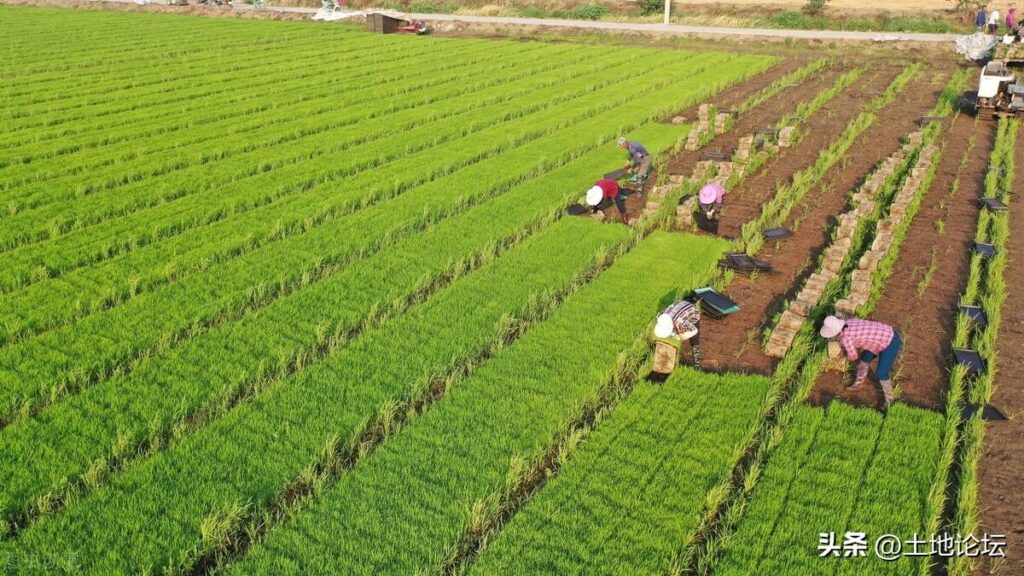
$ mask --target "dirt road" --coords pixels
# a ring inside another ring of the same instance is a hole
[[[577,30],[587,30],[616,32],[683,35],[705,37],[797,39],[802,40],[896,42],[952,43],[957,36],[951,34],[895,33],[818,30],[793,30],[723,27],[578,20],[464,15],[411,13],[409,17],[424,20],[439,28],[447,24],[458,25],[518,26],[537,28],[571,28]],[[269,13],[315,14],[318,9],[268,6],[259,10]],[[133,0],[88,0],[88,2],[115,4],[138,4]],[[232,5],[232,11],[254,11],[253,6],[239,2]],[[152,5],[166,4],[166,0],[153,0]],[[16,1],[10,3],[37,3]],[[54,6],[62,2],[53,2]]]

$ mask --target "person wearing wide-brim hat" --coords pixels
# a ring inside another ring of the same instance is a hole
[[[701,365],[700,334],[700,323],[701,315],[699,305],[685,299],[673,303],[666,308],[658,315],[654,330],[655,337],[662,339],[676,338],[681,342],[690,342],[693,358],[693,366],[699,369]]]
[[[709,220],[714,220],[719,217],[724,201],[725,189],[722,185],[716,182],[710,182],[702,187],[698,193],[699,206],[701,210]]]
[[[599,204],[606,199],[613,200],[617,208],[623,223],[627,223],[628,217],[625,200],[626,201],[625,190],[621,188],[616,181],[609,179],[600,179],[585,193],[585,202],[596,212]]]
[[[819,332],[821,336],[827,339],[836,339],[849,361],[859,361],[856,379],[852,387],[857,388],[867,377],[870,363],[878,358],[878,365],[876,374],[880,382],[887,409],[893,400],[893,382],[891,374],[893,365],[902,347],[902,340],[899,334],[892,326],[883,323],[855,318],[843,319],[829,315],[825,320]]]

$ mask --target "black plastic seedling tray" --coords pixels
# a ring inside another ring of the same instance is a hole
[[[753,258],[743,253],[727,253],[725,259],[720,262],[720,267],[724,269],[731,269],[741,273],[748,274],[757,271],[771,271],[772,268],[770,263],[766,261]]]
[[[984,257],[989,258],[994,256],[997,254],[997,250],[992,244],[988,244],[984,243],[974,242],[974,251]]]
[[[567,208],[567,214],[574,216],[584,215],[591,212],[591,209],[580,204],[576,204]]]
[[[969,404],[964,406],[962,413],[963,420],[969,419],[981,410],[981,419],[988,421],[1003,421],[1008,419],[1000,410],[990,404],[986,404],[983,408],[975,404]]]
[[[722,294],[709,287],[696,289],[694,293],[700,299],[702,311],[710,317],[714,319],[720,319],[739,310],[738,304]]]
[[[777,240],[781,239],[786,238],[792,235],[792,231],[785,228],[778,227],[776,228],[771,228],[763,231],[763,235],[765,239],[772,240]]]
[[[987,316],[982,308],[977,306],[959,306],[959,311],[970,319],[975,324],[979,326],[987,326],[988,322]]]
[[[625,176],[628,171],[626,168],[621,168],[614,171],[604,174],[605,179],[617,180]]]
[[[701,160],[710,161],[722,162],[726,161],[731,157],[723,151],[709,151],[701,154]]]
[[[977,375],[985,373],[986,367],[984,361],[976,350],[966,349],[954,349],[953,352],[957,363],[965,366],[969,373]]]
[[[992,211],[1005,211],[1009,208],[1006,204],[995,198],[982,198],[978,203],[980,207],[988,209]]]
[[[925,116],[920,121],[920,125],[923,126],[936,122],[941,122],[945,118],[941,116]]]

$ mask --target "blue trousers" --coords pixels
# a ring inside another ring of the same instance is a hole
[[[882,381],[891,379],[891,371],[894,363],[902,347],[902,341],[898,332],[894,331],[890,344],[877,355],[878,361],[878,367],[876,373],[877,378]],[[870,351],[864,350],[860,356],[860,360],[869,363],[875,359],[876,355]]]

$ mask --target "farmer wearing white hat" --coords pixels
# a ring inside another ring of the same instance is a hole
[[[585,199],[587,204],[597,211],[597,207],[603,200],[608,199],[614,200],[622,221],[627,222],[627,214],[625,201],[626,197],[616,181],[609,179],[603,179],[598,181],[587,191]]]
[[[640,143],[636,141],[630,141],[623,137],[619,137],[617,146],[628,151],[629,159],[624,168],[634,175],[630,181],[641,183],[645,182],[648,176],[650,170],[652,158],[646,148]]]
[[[714,220],[718,219],[723,204],[725,191],[724,187],[720,184],[716,182],[710,182],[701,188],[698,194],[698,198],[701,210],[709,220]]]
[[[856,379],[852,387],[856,388],[867,378],[870,362],[878,358],[878,367],[876,373],[881,385],[887,409],[893,400],[893,383],[891,372],[894,363],[902,347],[902,341],[898,332],[889,324],[854,318],[845,320],[834,316],[827,316],[819,332],[821,336],[827,339],[836,339],[850,361],[859,361]]]
[[[658,315],[653,335],[660,339],[677,338],[682,342],[690,341],[694,366],[699,369],[701,365],[700,334],[700,310],[698,305],[684,299],[671,304]]]

